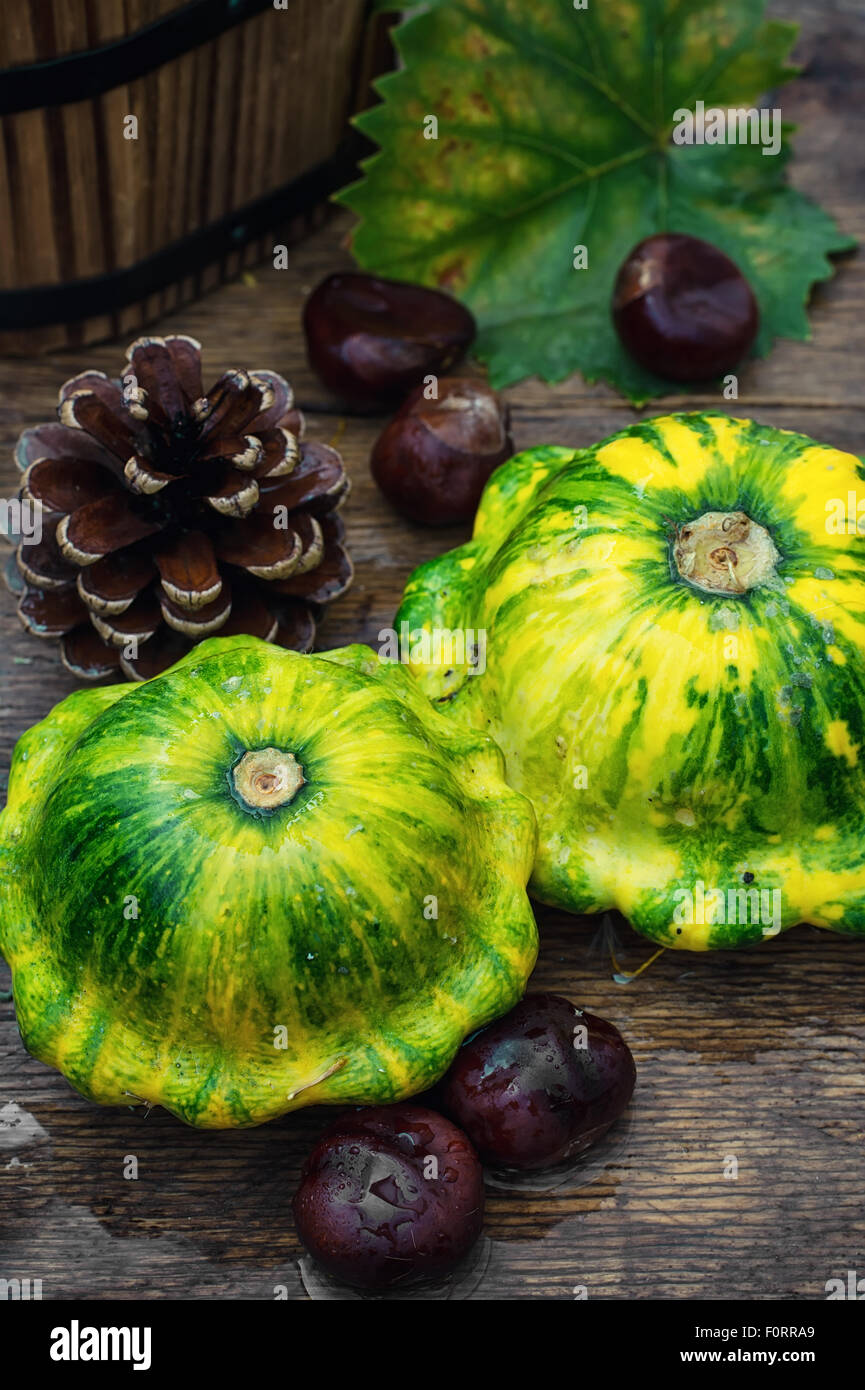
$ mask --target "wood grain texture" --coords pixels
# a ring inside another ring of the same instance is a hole
[[[88,100],[0,116],[0,290],[64,283],[128,267],[286,184],[334,155],[364,75],[363,51],[370,40],[367,0],[297,0],[276,14],[272,7],[134,80]],[[133,34],[178,7],[176,0],[22,0],[0,32],[0,67],[21,65],[107,44]],[[212,263],[182,284],[174,284],[113,314],[71,324],[0,333],[0,354],[17,355],[96,341],[140,328],[200,291],[201,285],[229,280],[249,258],[242,249]],[[123,125],[129,116],[137,118],[137,136],[126,139]]]
[[[638,1086],[630,1116],[586,1164],[554,1190],[490,1188],[483,1274],[470,1277],[462,1291],[480,1299],[572,1298],[582,1285],[590,1298],[823,1299],[826,1279],[864,1271],[863,1152],[865,945],[802,927],[753,951],[707,956],[665,953],[627,987],[615,984],[602,923],[538,910],[543,946],[533,985],[559,991],[619,1024],[637,1056]],[[42,1278],[44,1298],[270,1298],[281,1284],[292,1298],[305,1298],[289,1210],[301,1160],[327,1115],[312,1110],[245,1134],[197,1134],[165,1114],[97,1111],[23,1051],[9,1003],[0,1005],[0,1127],[25,1111],[33,1120],[0,1129],[0,1277]],[[366,460],[380,420],[346,419],[334,410],[305,365],[298,319],[304,295],[322,275],[350,262],[343,243],[349,223],[339,216],[295,251],[288,271],[258,268],[253,281],[224,287],[161,325],[201,337],[210,374],[234,365],[270,366],[289,375],[309,416],[309,436],[337,444],[346,457],[355,488],[344,513],[357,566],[356,584],[321,627],[319,647],[374,638],[393,615],[406,575],[416,563],[464,539],[464,529],[424,530],[396,518],[370,483]],[[794,181],[833,211],[844,230],[865,240],[865,113],[860,96],[865,64],[865,4],[787,2],[777,11],[804,22],[798,54],[806,72],[782,94],[784,118],[799,123]],[[779,345],[772,357],[743,371],[734,413],[748,414],[864,454],[865,273],[860,257],[846,257],[837,276],[814,295],[811,342]],[[509,391],[517,445],[594,442],[635,418],[629,407],[605,388],[574,379],[551,391],[531,381]],[[7,597],[0,597],[0,765],[5,776],[15,738],[76,684],[59,667],[55,649],[23,634]],[[116,371],[124,343],[0,366],[0,497],[13,495],[10,449],[20,428],[49,416],[59,384],[84,364]],[[651,954],[651,947],[617,921],[620,965],[633,969]],[[712,395],[700,394],[652,407],[725,405]],[[127,1154],[138,1158],[138,1181],[122,1177]]]

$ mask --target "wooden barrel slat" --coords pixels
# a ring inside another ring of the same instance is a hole
[[[327,159],[337,148],[353,105],[355,77],[368,20],[368,0],[294,0],[287,10],[267,9],[151,72],[85,101],[0,116],[0,291],[64,283],[128,267],[278,188]],[[130,35],[178,8],[177,0],[20,0],[0,33],[0,67],[21,65],[98,47]],[[237,273],[249,259],[233,253],[134,304],[73,324],[0,332],[0,354],[19,354],[76,345],[132,331]],[[138,117],[138,139],[124,139],[124,119]]]

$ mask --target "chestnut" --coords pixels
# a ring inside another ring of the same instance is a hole
[[[325,386],[349,406],[365,413],[397,404],[427,376],[446,371],[463,356],[477,334],[474,318],[466,308],[443,292],[360,273],[336,273],[323,280],[307,299],[302,316],[309,362]]]
[[[385,1290],[394,1286],[403,1287],[449,1275],[476,1242],[482,1231],[484,1200],[483,1171],[470,1141],[455,1125],[437,1113],[415,1104],[397,1104],[352,1112],[331,1124],[306,1161],[292,1206],[300,1240],[319,1265],[333,1277],[359,1288]]]
[[[561,995],[529,993],[511,1012],[478,1032],[463,1044],[440,1087],[442,1109],[465,1131],[483,1161],[508,1169],[529,1170],[552,1166],[576,1157],[597,1142],[625,1110],[634,1089],[636,1073],[633,1055],[618,1030],[602,1018],[583,1011]]]
[[[622,263],[614,288],[612,308],[615,326],[622,343],[634,359],[655,374],[677,381],[700,381],[716,378],[733,369],[753,345],[759,326],[758,306],[750,285],[734,263],[716,247],[691,235],[665,232],[642,240]]]
[[[513,454],[513,443],[508,431],[509,411],[484,381],[470,378],[440,378],[436,387],[418,387],[383,431],[372,450],[371,465],[374,478],[392,505],[410,520],[438,524],[466,521],[473,516],[485,484],[494,469]],[[426,398],[436,388],[437,397]]]

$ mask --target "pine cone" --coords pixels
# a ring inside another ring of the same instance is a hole
[[[61,388],[57,422],[23,431],[15,456],[24,476],[19,498],[42,511],[42,541],[33,545],[20,536],[8,577],[25,627],[38,636],[60,639],[63,663],[77,676],[92,680],[121,673],[138,680],[158,675],[206,635],[250,634],[302,652],[312,648],[319,609],[345,591],[353,574],[336,510],[349,488],[339,453],[323,444],[300,443],[304,422],[285,380],[271,371],[227,371],[206,395],[202,391],[200,345],[188,336],[140,337],[127,351],[129,366],[121,382],[93,370],[73,378]]]

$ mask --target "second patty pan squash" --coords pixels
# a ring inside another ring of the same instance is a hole
[[[389,1103],[424,1089],[442,1074],[465,1035],[508,1009],[522,994],[536,955],[536,928],[525,892],[536,832],[530,803],[505,785],[501,754],[490,739],[456,729],[428,704],[408,673],[358,646],[312,658],[241,637],[207,640],[165,674],[136,688],[125,685],[76,692],[20,740],[13,760],[8,807],[0,818],[0,946],[12,969],[16,1010],[24,1043],[35,1056],[60,1069],[78,1091],[104,1105],[161,1105],[194,1126],[251,1126],[308,1103]]]
[[[865,538],[856,526],[865,509],[864,470],[857,458],[793,433],[707,411],[638,423],[586,451],[550,447],[523,453],[501,467],[486,486],[471,543],[415,571],[397,619],[422,687],[459,726],[491,732],[505,753],[509,782],[535,803],[541,841],[530,887],[539,899],[578,912],[619,908],[640,932],[667,946],[703,949],[756,941],[802,921],[841,932],[865,935]],[[436,662],[432,633],[462,629],[484,660]]]

